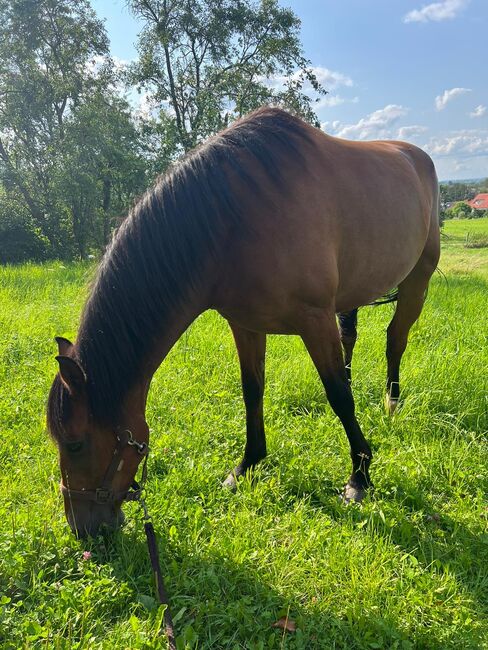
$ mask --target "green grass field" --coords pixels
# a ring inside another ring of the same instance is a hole
[[[358,417],[376,453],[371,473],[377,489],[362,505],[342,506],[337,495],[349,473],[349,449],[343,429],[329,407],[315,371],[297,337],[269,337],[265,407],[269,456],[256,473],[256,481],[243,480],[235,496],[219,487],[227,472],[240,458],[244,442],[244,416],[236,355],[226,322],[209,312],[193,325],[164,362],[153,383],[148,412],[152,434],[148,502],[158,532],[166,582],[179,635],[179,648],[244,649],[285,648],[361,649],[488,648],[488,439],[488,343],[488,248],[464,249],[466,232],[488,232],[488,220],[446,222],[440,266],[446,277],[435,273],[422,318],[413,329],[402,367],[403,409],[391,420],[383,410],[385,329],[392,314],[392,305],[361,310],[353,370]],[[48,264],[0,268],[0,648],[145,649],[165,647],[158,634],[162,616],[155,603],[142,525],[135,505],[127,506],[128,524],[112,538],[78,542],[70,533],[63,514],[56,451],[45,430],[44,413],[47,392],[56,369],[54,335],[74,337],[87,282],[93,270],[84,265]],[[271,626],[286,615],[298,626],[293,634]],[[83,560],[84,550],[91,550],[91,559]]]

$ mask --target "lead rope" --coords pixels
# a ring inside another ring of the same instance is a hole
[[[147,476],[147,460],[148,456],[146,453],[143,466],[138,501],[143,513],[144,527],[147,541],[148,551],[155,581],[157,596],[159,604],[165,606],[163,617],[165,632],[167,638],[169,650],[177,650],[172,616],[170,610],[168,596],[164,585],[160,563],[160,559],[154,527],[142,494],[145,484]]]
[[[160,604],[165,606],[163,618],[168,645],[169,650],[176,650],[176,646],[174,628],[173,622],[169,606],[168,596],[163,581],[157,544],[156,537],[152,521],[147,511],[146,504],[142,498],[139,501],[144,514],[144,528],[146,536],[149,555],[155,580],[158,600]]]

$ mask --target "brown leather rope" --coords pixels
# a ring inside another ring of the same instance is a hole
[[[168,643],[169,650],[177,650],[175,638],[174,627],[167,594],[163,580],[160,560],[155,531],[143,496],[143,492],[147,478],[147,462],[148,454],[146,454],[143,463],[140,485],[135,482],[137,500],[143,512],[144,522],[144,528],[146,536],[149,556],[155,581],[157,597],[159,604],[165,606],[163,617],[165,631]]]
[[[156,589],[159,603],[165,606],[163,617],[166,636],[169,650],[176,650],[176,646],[174,628],[167,595],[164,585],[162,575],[155,533],[153,525],[150,520],[145,520],[144,524],[144,528],[147,540],[148,550],[156,584]],[[147,512],[145,509],[145,517]]]

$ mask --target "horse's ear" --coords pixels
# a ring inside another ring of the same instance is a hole
[[[86,376],[82,368],[77,361],[70,357],[59,355],[55,357],[59,364],[59,374],[62,381],[73,396],[78,396],[82,394],[86,385]]]
[[[67,339],[63,337],[55,337],[55,340],[58,346],[58,354],[61,356],[69,356],[72,351],[73,347],[72,342]]]

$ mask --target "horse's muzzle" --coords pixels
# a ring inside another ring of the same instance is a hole
[[[72,531],[78,538],[83,539],[89,537],[95,537],[99,534],[112,532],[121,526],[125,522],[125,517],[120,507],[109,504],[103,505],[92,503],[76,504],[80,506],[75,508],[72,502],[66,509],[66,517]]]

